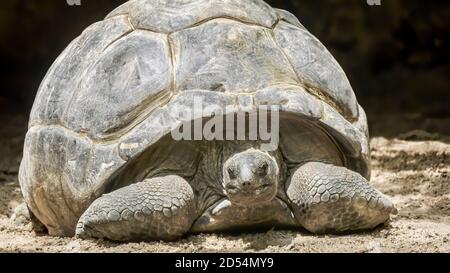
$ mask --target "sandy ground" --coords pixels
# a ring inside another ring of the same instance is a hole
[[[158,242],[118,244],[100,240],[85,241],[72,238],[57,238],[35,234],[31,229],[31,224],[22,225],[11,219],[12,211],[23,201],[14,171],[0,173],[0,252],[450,252],[450,145],[447,140],[419,141],[389,140],[381,137],[372,139],[373,173],[371,183],[394,200],[399,211],[398,215],[393,216],[391,222],[370,232],[340,236],[316,236],[303,231],[289,231],[271,230],[264,233],[240,234],[196,235],[171,243]]]

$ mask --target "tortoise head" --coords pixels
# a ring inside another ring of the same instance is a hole
[[[250,149],[234,155],[226,161],[223,167],[223,184],[225,193],[231,202],[237,205],[246,206],[264,203],[273,200],[277,193],[279,180],[279,165],[276,159],[270,155],[259,150],[254,149]]]

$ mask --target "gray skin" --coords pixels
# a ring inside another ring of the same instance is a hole
[[[166,175],[168,165],[165,161],[149,175],[160,174],[116,190],[97,199],[93,203],[81,217],[78,223],[76,233],[79,237],[86,238],[92,237],[105,238],[116,241],[134,241],[154,239],[172,240],[189,233],[231,231],[273,227],[294,228],[302,227],[314,233],[334,233],[373,228],[389,219],[390,214],[394,209],[393,204],[379,192],[370,186],[364,177],[345,168],[328,163],[311,161],[289,168],[292,162],[285,162],[280,150],[272,152],[264,152],[258,149],[259,142],[215,142],[213,143],[192,144],[209,155],[199,162],[199,170],[191,179],[182,169],[170,170],[177,174]],[[193,151],[186,148],[187,144],[173,143],[168,145],[176,145],[170,150],[178,150],[179,154],[172,154],[165,160],[172,161],[183,153]],[[331,158],[327,161],[339,161],[339,158]],[[125,174],[120,179],[121,181],[131,174]],[[140,158],[145,162],[152,158]]]
[[[260,229],[275,227],[286,228],[304,228],[315,233],[338,233],[373,228],[387,221],[395,208],[387,198],[369,185],[367,180],[359,174],[343,167],[344,163],[339,149],[326,133],[315,127],[308,121],[299,119],[294,128],[303,134],[294,136],[296,143],[310,147],[299,153],[286,149],[294,145],[290,137],[282,137],[279,150],[270,152],[260,151],[261,143],[257,141],[228,141],[174,142],[168,135],[129,166],[115,180],[114,188],[121,188],[97,199],[79,219],[76,234],[83,238],[105,238],[117,241],[134,241],[154,239],[172,240],[189,233],[230,231]],[[190,161],[196,162],[197,168],[194,174],[184,164]],[[282,122],[281,129],[293,123]],[[164,157],[159,149],[169,151]],[[194,155],[194,158],[186,159],[186,154]]]
[[[191,233],[278,227],[303,228],[315,233],[338,233],[372,228],[387,221],[394,208],[389,200],[370,186],[370,154],[367,119],[343,70],[327,49],[289,12],[272,8],[261,0],[131,0],[117,8],[104,20],[89,27],[65,49],[49,70],[39,89],[31,114],[19,176],[22,192],[32,219],[47,228],[49,235],[106,238],[119,241],[159,239],[170,240]],[[195,99],[201,99],[205,106],[217,105],[231,113],[253,111],[262,106],[278,106],[280,110],[280,145],[276,151],[264,152],[259,141],[174,141],[169,133],[186,121],[207,118],[195,111],[192,120],[172,115],[181,109],[195,110]]]

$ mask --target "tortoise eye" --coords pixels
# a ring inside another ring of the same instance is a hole
[[[228,171],[229,178],[232,179],[232,180],[237,178],[236,174],[234,170],[230,168],[229,167],[227,171]]]
[[[257,174],[260,176],[266,176],[268,172],[268,165],[266,162],[264,163],[258,167]]]

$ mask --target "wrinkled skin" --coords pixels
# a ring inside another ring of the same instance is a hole
[[[391,213],[395,210],[392,203],[378,191],[371,187],[362,176],[343,167],[317,162],[310,162],[302,164],[288,170],[278,155],[278,151],[268,153],[254,148],[247,149],[248,145],[238,146],[234,145],[227,151],[222,151],[222,155],[229,154],[219,168],[210,170],[209,178],[215,171],[217,179],[222,178],[220,185],[222,194],[211,190],[207,187],[199,188],[195,181],[200,181],[206,177],[189,180],[176,175],[148,178],[142,181],[114,191],[97,199],[81,217],[77,226],[77,235],[84,238],[90,237],[105,238],[118,241],[130,241],[154,239],[172,240],[191,232],[206,232],[276,226],[298,228],[302,227],[314,233],[341,232],[372,228],[388,220]],[[203,211],[196,200],[203,195],[215,195],[213,204]],[[293,174],[286,178],[288,172]],[[200,171],[200,176],[206,175]]]

